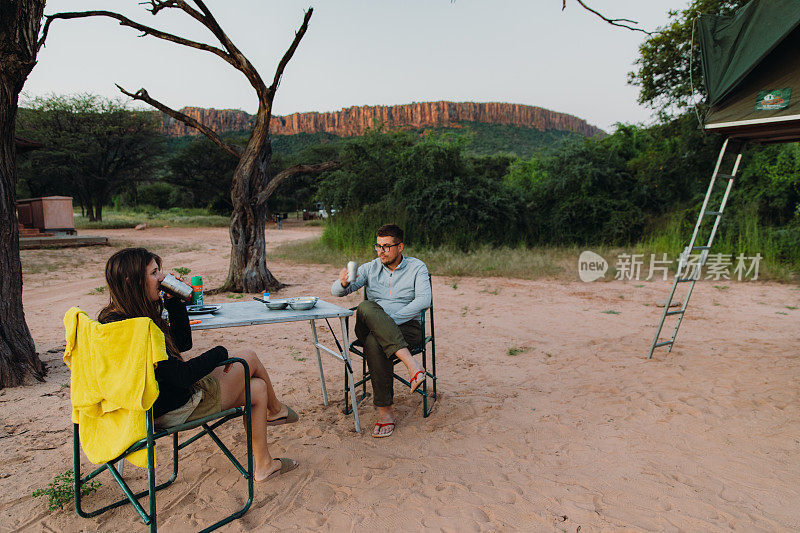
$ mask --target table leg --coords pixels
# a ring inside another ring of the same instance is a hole
[[[340,317],[340,321],[343,339],[343,345],[342,356],[346,363],[346,375],[350,392],[350,397],[352,405],[355,427],[356,432],[361,433],[361,428],[359,420],[358,407],[354,383],[355,383],[352,367],[349,357],[349,338],[346,317]]]
[[[323,396],[324,405],[327,406],[328,404],[328,398],[321,359],[320,349],[317,346],[318,342],[318,338],[314,320],[310,320],[315,347],[319,370]]]

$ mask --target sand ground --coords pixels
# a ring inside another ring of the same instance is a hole
[[[430,418],[421,417],[421,400],[398,387],[394,390],[399,424],[391,439],[372,439],[369,431],[377,416],[369,398],[362,406],[363,433],[355,434],[351,416],[342,415],[343,366],[330,356],[323,359],[331,405],[323,407],[309,324],[274,325],[196,332],[193,354],[222,343],[234,354],[238,348],[254,347],[269,371],[282,399],[301,414],[301,423],[270,429],[270,447],[275,455],[297,458],[302,465],[295,471],[257,487],[252,509],[227,531],[270,530],[611,531],[615,530],[756,531],[800,531],[800,291],[797,286],[755,282],[698,283],[674,352],[659,351],[653,361],[645,358],[668,286],[666,282],[602,283],[435,277],[434,284],[439,399]],[[164,257],[166,267],[189,267],[212,287],[224,280],[230,249],[225,228],[159,228],[143,231],[123,230],[84,232],[110,236],[112,247],[23,251],[25,313],[38,350],[50,368],[46,382],[0,392],[0,531],[146,531],[129,505],[87,521],[68,509],[50,513],[44,500],[30,494],[71,466],[68,371],[62,362],[64,311],[76,304],[94,317],[108,297],[95,289],[103,286],[103,264],[115,248],[133,243],[148,246]],[[242,504],[247,486],[210,442],[202,440],[183,452],[180,475],[173,486],[159,493],[159,521],[163,531],[198,530]],[[298,265],[272,259],[268,266],[288,286],[279,296],[318,295],[326,299],[337,269],[326,265]],[[314,237],[320,228],[293,228],[267,231],[270,250],[279,242]],[[231,423],[220,434],[241,457],[244,448],[242,428]],[[86,499],[90,507],[111,496],[115,483],[107,477],[101,490]],[[125,474],[143,487],[142,471],[129,466]],[[161,446],[160,474],[169,471],[166,448]],[[224,294],[207,298],[211,303],[235,301]],[[323,325],[320,336],[333,346],[329,330]],[[355,304],[360,296],[352,295],[339,303]]]

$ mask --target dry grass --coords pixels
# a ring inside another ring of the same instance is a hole
[[[497,248],[483,246],[468,253],[448,248],[432,249],[418,249],[408,246],[406,253],[425,262],[432,274],[457,277],[469,276],[492,277],[505,277],[523,279],[554,278],[559,279],[571,279],[575,277],[577,260],[580,251],[571,249],[541,248],[532,249],[503,247]],[[280,258],[297,263],[326,264],[341,266],[353,259],[361,263],[374,259],[375,255],[369,249],[350,254],[327,247],[318,239],[280,245],[276,252]]]
[[[20,250],[23,277],[38,274],[60,273],[65,275],[80,269],[96,271],[102,273],[107,259],[117,250],[128,247],[142,245],[132,241],[111,239],[108,246],[96,246],[81,248],[49,248],[26,250]],[[147,248],[163,257],[176,253],[195,252],[203,250],[203,246],[198,244],[172,244],[150,243]]]
[[[65,254],[62,249],[38,249],[34,250],[23,250],[20,252],[23,276],[27,275],[57,272],[67,272],[86,267],[88,262],[93,262],[90,254],[71,253]]]
[[[141,223],[145,223],[151,226],[197,227],[224,227],[229,225],[229,217],[209,214],[204,209],[185,209],[175,208],[163,211],[151,210],[117,209],[107,208],[103,211],[103,221],[91,222],[76,212],[74,216],[75,229],[118,229],[131,228]]]
[[[649,274],[651,252],[640,247],[628,248],[595,246],[587,247],[501,247],[481,246],[466,252],[448,248],[418,248],[408,246],[405,254],[424,260],[433,275],[460,277],[503,277],[521,279],[552,279],[566,281],[578,281],[578,258],[583,250],[589,249],[608,260],[608,271],[599,281],[611,281],[619,274],[615,264],[622,254],[644,254],[638,281],[645,281]],[[343,266],[351,259],[361,263],[372,260],[375,256],[369,248],[350,253],[328,247],[320,239],[289,243],[278,247],[276,252],[280,258],[297,263]],[[766,264],[762,262],[758,279],[763,281],[796,282],[798,278],[796,270],[784,265]],[[662,279],[662,273],[656,272],[655,279]],[[674,275],[674,264],[667,279]],[[654,254],[657,260],[661,258],[661,254]],[[668,255],[672,260],[678,257]]]

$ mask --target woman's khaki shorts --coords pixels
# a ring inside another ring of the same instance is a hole
[[[199,404],[189,416],[187,421],[196,420],[221,411],[221,393],[219,381],[214,377],[209,375],[202,378],[195,383],[195,387],[203,391],[203,397]]]
[[[185,404],[162,415],[154,421],[156,428],[163,429],[182,424],[189,421],[195,420],[221,411],[221,401],[220,386],[217,379],[209,375],[197,381],[194,385],[195,392]]]

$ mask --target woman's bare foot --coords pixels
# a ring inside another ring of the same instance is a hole
[[[288,413],[288,408],[285,404],[281,403],[281,407],[278,411],[274,413],[268,412],[267,421],[272,421],[281,418],[287,417]]]
[[[263,472],[257,469],[254,473],[254,482],[262,482],[281,474],[295,469],[299,464],[296,460],[283,458],[276,458],[271,461],[268,467]]]

